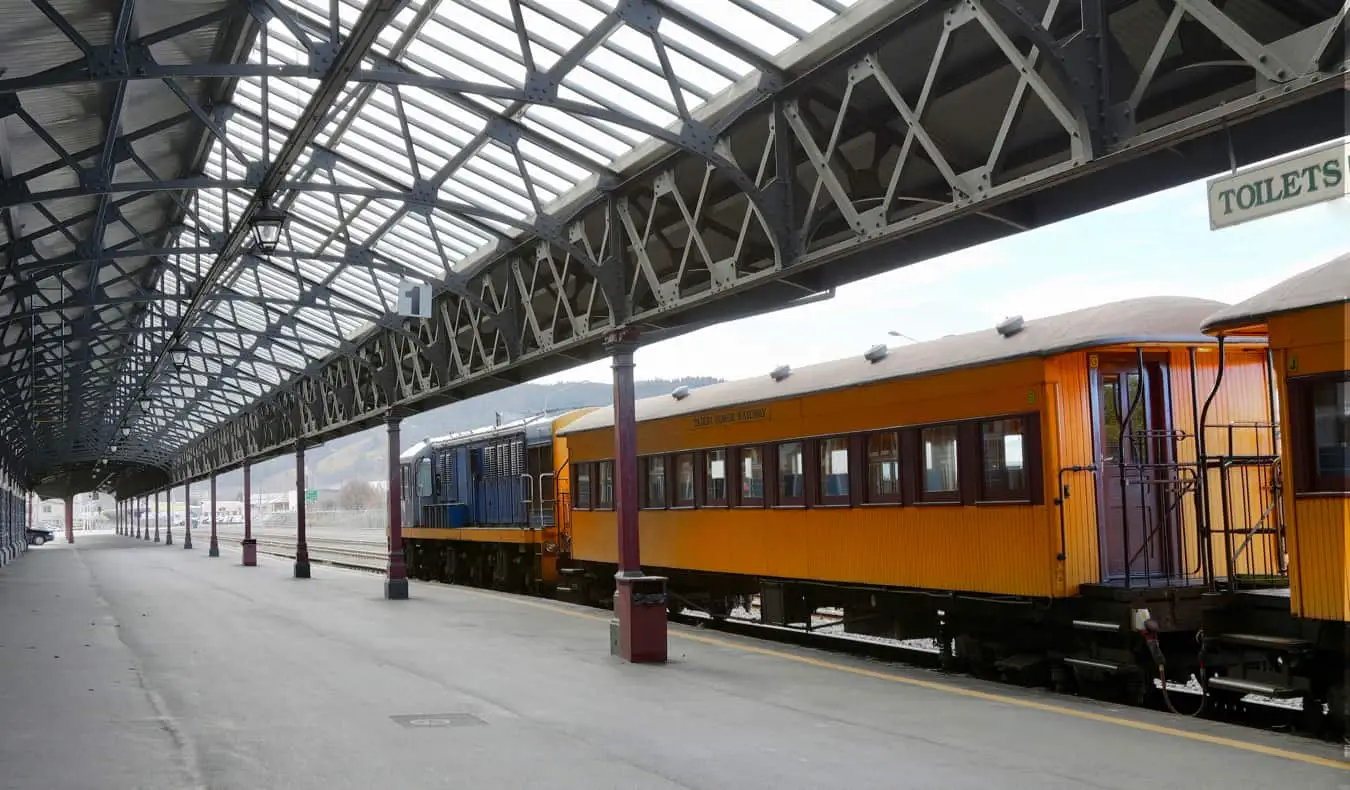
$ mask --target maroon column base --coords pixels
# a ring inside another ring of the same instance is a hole
[[[242,540],[243,554],[243,566],[257,566],[257,556],[256,539],[251,538]]]
[[[620,656],[631,663],[664,663],[667,659],[667,613],[666,578],[655,576],[616,578],[615,609],[617,620],[617,634],[612,634],[611,653]]]

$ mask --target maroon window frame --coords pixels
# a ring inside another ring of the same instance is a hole
[[[703,501],[706,506],[725,507],[728,502],[731,480],[731,464],[729,460],[733,453],[725,448],[716,448],[704,451],[702,460],[704,481],[703,488]],[[719,462],[722,466],[722,474],[720,478],[713,475],[714,464]]]
[[[576,476],[573,499],[573,508],[579,510],[591,510],[593,505],[593,482],[594,478],[592,470],[594,464],[590,462],[574,464],[574,469]]]
[[[774,483],[776,495],[774,505],[779,506],[803,506],[805,502],[805,494],[808,489],[807,476],[808,461],[807,457],[808,447],[804,440],[778,442],[774,448],[775,470]],[[798,460],[796,464],[791,461],[795,456]],[[800,472],[793,467],[800,466]]]
[[[867,433],[864,438],[864,460],[866,481],[865,501],[874,504],[901,504],[904,487],[904,476],[909,465],[902,463],[902,435],[899,429]],[[889,465],[889,473],[884,469]]]
[[[696,506],[698,491],[698,468],[697,457],[694,452],[671,454],[669,468],[670,472],[667,484],[671,486],[670,497],[673,506],[687,508]],[[687,470],[687,481],[684,477]]]
[[[841,435],[821,438],[816,443],[817,482],[815,488],[820,505],[848,506],[851,502],[854,444],[848,436]],[[837,468],[835,462],[838,451],[843,453],[842,466]],[[831,492],[831,482],[835,482],[834,493]],[[831,481],[832,474],[837,478]]]
[[[735,477],[737,488],[737,505],[743,507],[763,507],[765,503],[765,490],[768,468],[765,447],[756,445],[737,448],[735,453],[736,465]],[[758,462],[758,481],[746,477],[747,461],[753,469],[752,459]]]
[[[1347,412],[1346,398],[1350,398],[1350,370],[1332,373],[1288,378],[1287,382],[1291,422],[1291,454],[1294,460],[1295,494],[1350,496],[1350,416]]]
[[[615,462],[611,460],[597,462],[594,479],[595,492],[594,501],[594,509],[609,510],[614,509],[614,498],[616,481],[614,476]],[[606,487],[605,482],[608,477],[608,497],[606,497]]]
[[[980,480],[980,500],[990,502],[1029,502],[1031,498],[1031,469],[1038,460],[1031,457],[1029,417],[1024,414],[979,421],[978,457]],[[1019,438],[1015,444],[1007,440],[1014,435]]]
[[[942,423],[917,428],[917,452],[911,463],[916,480],[916,501],[924,503],[961,503],[963,484],[961,470],[965,461],[961,438],[961,427],[959,423]],[[927,448],[931,443],[934,449],[932,470],[927,463]],[[949,483],[952,489],[938,488],[929,491],[929,485],[942,486]],[[952,456],[950,465],[945,461],[949,446]]]

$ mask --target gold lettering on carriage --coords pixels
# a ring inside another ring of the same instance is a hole
[[[697,428],[710,427],[765,419],[768,415],[768,407],[759,407],[733,410],[722,412],[704,414],[693,416],[693,427]]]

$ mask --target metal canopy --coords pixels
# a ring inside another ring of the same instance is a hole
[[[837,282],[1055,219],[1020,199],[1089,172],[1326,95],[1343,69],[1345,4],[1329,0],[1183,0],[1162,4],[1149,0],[792,0],[254,0],[243,2],[0,0],[0,391],[5,465],[45,486],[143,488],[168,473],[178,481],[372,424],[390,409],[423,409],[591,359],[612,327],[633,323],[655,338],[828,291]],[[268,204],[291,217],[275,253],[254,249],[247,219]],[[402,279],[431,283],[436,299],[432,318],[408,320],[394,314]],[[891,241],[934,238],[943,225],[957,236],[875,256]]]

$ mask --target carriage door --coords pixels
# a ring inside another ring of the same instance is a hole
[[[1160,457],[1166,425],[1161,364],[1146,364],[1141,374],[1135,359],[1115,361],[1103,356],[1096,371],[1096,411],[1099,466],[1099,541],[1104,577],[1110,579],[1126,577],[1126,571],[1133,580],[1167,573],[1167,533],[1158,523],[1163,514],[1158,499],[1165,473]]]
[[[555,501],[554,484],[554,471],[552,467],[552,444],[547,444],[528,448],[527,453],[526,476],[530,479],[527,493],[528,513],[528,522],[532,527],[539,528],[552,526]]]

